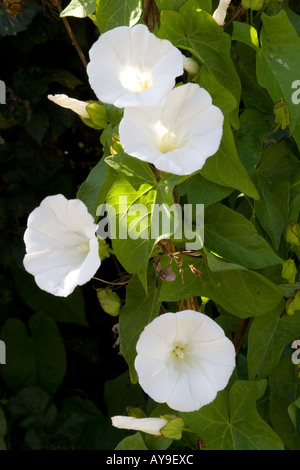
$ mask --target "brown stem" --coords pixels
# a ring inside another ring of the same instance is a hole
[[[155,2],[155,0],[143,0],[143,16],[148,28],[151,32],[153,31],[156,24],[160,25],[160,12]]]
[[[192,310],[199,311],[199,306],[198,302],[197,297],[192,297],[185,299],[181,302],[176,302],[179,309],[181,305],[182,310]],[[178,253],[178,252],[173,244],[170,240],[166,239],[165,239],[161,241],[161,243],[166,253],[173,254]]]
[[[224,26],[224,31],[231,23],[240,13],[243,9],[242,5],[240,4],[236,11],[232,17],[230,19]]]
[[[250,322],[250,318],[245,318],[247,319],[241,319],[239,323],[234,337],[233,342],[236,352],[237,353],[238,353],[240,348],[245,334],[249,323]]]
[[[85,57],[81,49],[73,32],[70,26],[69,22],[66,17],[61,17],[67,32],[72,42],[72,43],[76,50],[82,63],[86,70],[87,64],[87,62]],[[54,0],[59,14],[61,14],[62,10],[60,0]]]

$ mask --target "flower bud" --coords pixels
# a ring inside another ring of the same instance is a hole
[[[119,314],[120,309],[121,305],[121,301],[118,295],[113,291],[108,289],[102,288],[100,289],[96,289],[97,295],[97,297],[101,306],[104,311],[112,316],[118,316]]]
[[[189,73],[192,74],[197,74],[200,69],[200,68],[197,62],[193,59],[189,57],[184,57],[183,64],[184,70]]]
[[[218,25],[223,26],[224,24],[227,12],[227,10],[231,0],[220,0],[219,4],[217,8],[213,14],[213,17],[216,22]]]
[[[287,314],[290,315],[294,315],[295,311],[300,310],[300,290],[297,290],[294,295],[291,298],[290,297],[286,303],[286,307],[285,308]]]
[[[243,8],[258,11],[261,9],[264,3],[264,0],[242,0],[242,4]]]
[[[282,100],[280,101],[274,105],[273,111],[275,116],[275,121],[282,130],[286,129],[290,124],[290,117],[288,108],[287,104],[283,101]]]
[[[288,259],[282,263],[282,272],[281,274],[284,279],[289,280],[287,281],[291,284],[294,284],[297,272],[297,269],[293,260],[292,259]]]
[[[74,112],[80,116],[88,118],[90,117],[87,111],[87,102],[82,101],[72,98],[71,98],[64,94],[58,94],[54,95],[48,95],[48,99],[58,105],[64,108],[70,109]]]
[[[298,223],[294,222],[289,224],[288,224],[286,228],[286,241],[291,244],[293,245],[300,246],[300,227]]]

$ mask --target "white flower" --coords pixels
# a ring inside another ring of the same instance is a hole
[[[86,108],[88,104],[87,102],[82,101],[72,98],[71,98],[64,94],[57,94],[55,95],[48,95],[48,99],[58,105],[64,108],[70,109],[74,112],[78,114],[80,116],[89,118],[90,117],[88,113]]]
[[[222,135],[223,115],[220,109],[213,105],[210,94],[196,84],[190,83],[177,87],[169,92],[163,105],[159,107],[147,108],[126,108],[119,127],[120,142],[126,153],[139,159],[153,164],[158,170],[180,175],[190,174],[202,168],[207,158],[215,153],[219,147]]]
[[[217,392],[225,388],[235,367],[235,352],[233,344],[225,335],[221,327],[214,321],[204,314],[190,310],[163,314],[147,325],[141,334],[136,347],[138,353],[135,362],[135,366],[140,384],[144,391],[154,400],[159,403],[166,403],[175,410],[186,412],[197,410],[215,399]]]
[[[217,9],[214,11],[213,16],[214,19],[218,25],[223,26],[225,21],[226,16],[228,7],[231,1],[232,0],[220,0]]]
[[[83,285],[93,277],[100,265],[100,260],[98,250],[98,240],[95,232],[97,227],[83,202],[78,199],[67,200],[62,194],[46,197],[41,203],[29,216],[24,237],[27,253],[24,258],[24,268],[33,275],[38,286],[43,290],[57,296],[67,297],[78,285]]]
[[[140,24],[133,27],[122,26],[106,32],[99,37],[90,50],[90,61],[87,67],[87,71],[90,84],[99,100],[120,107],[158,106],[164,99],[165,95],[175,84],[175,78],[183,74],[183,57],[180,51],[167,40],[160,39],[150,32],[146,26]]]
[[[162,418],[137,418],[126,416],[115,416],[111,418],[113,426],[117,427],[117,428],[133,430],[140,431],[150,434],[154,435],[159,436],[161,435],[160,430],[169,422]]]

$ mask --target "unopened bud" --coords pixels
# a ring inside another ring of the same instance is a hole
[[[86,117],[89,118],[89,115],[86,108],[88,104],[89,103],[72,98],[71,98],[64,94],[57,94],[55,95],[48,95],[48,99],[58,105],[64,108],[70,109],[77,114],[82,117]]]
[[[293,245],[300,246],[300,227],[298,223],[294,222],[289,224],[288,224],[286,228],[286,241],[291,244]]]
[[[242,0],[242,4],[243,8],[258,11],[261,9],[264,3],[264,0]]]
[[[294,260],[290,259],[288,259],[282,263],[282,272],[281,274],[283,278],[287,280],[290,284],[294,284],[297,272],[297,268],[296,268]]]
[[[285,309],[287,314],[290,315],[294,315],[295,311],[300,310],[300,291],[298,290],[286,303],[286,307]]]
[[[200,68],[197,62],[193,59],[189,57],[184,57],[183,64],[184,70],[189,73],[192,74],[197,74],[200,69]]]
[[[97,295],[97,297],[101,306],[104,311],[112,316],[118,316],[119,314],[120,309],[121,305],[121,301],[118,295],[113,291],[108,289],[103,288],[101,289],[96,289]]]
[[[213,17],[216,22],[218,25],[223,26],[224,24],[227,12],[227,10],[231,0],[220,0],[219,4],[217,8],[213,14]]]

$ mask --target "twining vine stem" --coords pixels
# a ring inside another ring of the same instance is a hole
[[[85,57],[72,30],[68,20],[64,17],[61,17],[67,32],[71,40],[73,45],[75,48],[84,67],[86,70],[87,64],[87,62]],[[62,11],[63,11],[61,5],[60,0],[54,0],[54,2],[59,13],[60,15]]]

